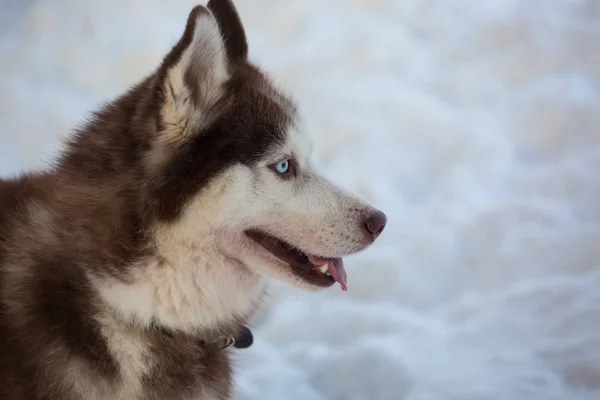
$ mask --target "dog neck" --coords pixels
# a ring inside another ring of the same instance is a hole
[[[174,244],[172,240],[166,243],[159,242],[157,255],[144,259],[131,268],[132,273],[126,281],[105,277],[92,279],[104,303],[110,307],[124,321],[146,328],[156,324],[170,331],[199,335],[204,333],[213,338],[228,337],[236,327],[243,324],[254,313],[264,293],[265,285],[263,278],[227,256],[215,250],[207,251],[212,247],[180,242]]]

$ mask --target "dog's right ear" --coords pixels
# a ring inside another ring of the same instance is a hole
[[[199,5],[190,12],[184,33],[182,37],[165,58],[159,70],[159,99],[160,115],[163,139],[174,141],[183,139],[212,121],[215,106],[224,95],[224,85],[229,78],[228,63],[224,40],[221,35],[217,21],[212,14],[206,7]]]
[[[235,6],[231,0],[209,0],[207,7],[213,14],[218,22],[222,35],[225,41],[226,49],[229,59],[233,61],[246,59],[248,52],[248,46],[244,28],[241,21]]]

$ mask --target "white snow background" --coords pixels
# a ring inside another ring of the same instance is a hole
[[[297,98],[317,147],[317,158],[324,174],[377,204],[390,217],[385,233],[371,249],[346,259],[350,292],[344,293],[337,287],[314,295],[276,283],[268,306],[255,322],[256,344],[248,351],[237,351],[237,399],[294,400],[543,400],[600,399],[600,49],[600,0],[238,0],[237,5],[247,29],[251,56]],[[0,7],[0,173],[7,176],[25,168],[43,166],[63,138],[95,108],[153,70],[181,33],[193,0],[2,0]]]

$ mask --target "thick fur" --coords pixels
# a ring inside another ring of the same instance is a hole
[[[73,135],[53,168],[0,183],[0,400],[139,399],[231,399],[231,370],[228,351],[211,344],[224,337],[235,336],[262,300],[265,277],[274,277],[311,290],[314,286],[294,274],[290,267],[244,235],[245,229],[258,228],[280,238],[309,253],[332,258],[360,251],[375,240],[364,233],[364,219],[375,209],[339,189],[319,175],[312,166],[308,136],[301,132],[295,105],[269,81],[265,74],[249,62],[245,32],[230,0],[210,0],[208,7],[196,6],[189,15],[184,34],[154,73],[94,114],[90,121]],[[284,179],[270,167],[284,159],[292,159],[293,174]]]

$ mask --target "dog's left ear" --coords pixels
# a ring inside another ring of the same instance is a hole
[[[245,33],[236,9],[230,0],[210,0],[207,7],[196,5],[189,15],[183,36],[165,58],[158,72],[158,100],[160,111],[160,123],[162,138],[168,141],[178,141],[209,125],[215,119],[217,106],[224,99],[226,82],[230,79],[230,67],[232,63],[246,61],[248,50]]]
[[[235,7],[231,0],[210,0],[207,5],[208,9],[212,12],[218,23],[221,34],[225,43],[228,59],[233,62],[247,59],[248,47],[245,32],[239,16]]]
[[[158,94],[162,131],[162,137],[169,141],[178,140],[190,135],[209,124],[214,117],[215,106],[223,97],[226,83],[229,79],[229,64],[224,40],[221,35],[217,20],[205,6],[196,6],[189,15],[184,33],[182,37],[163,61],[158,73],[159,85]]]

